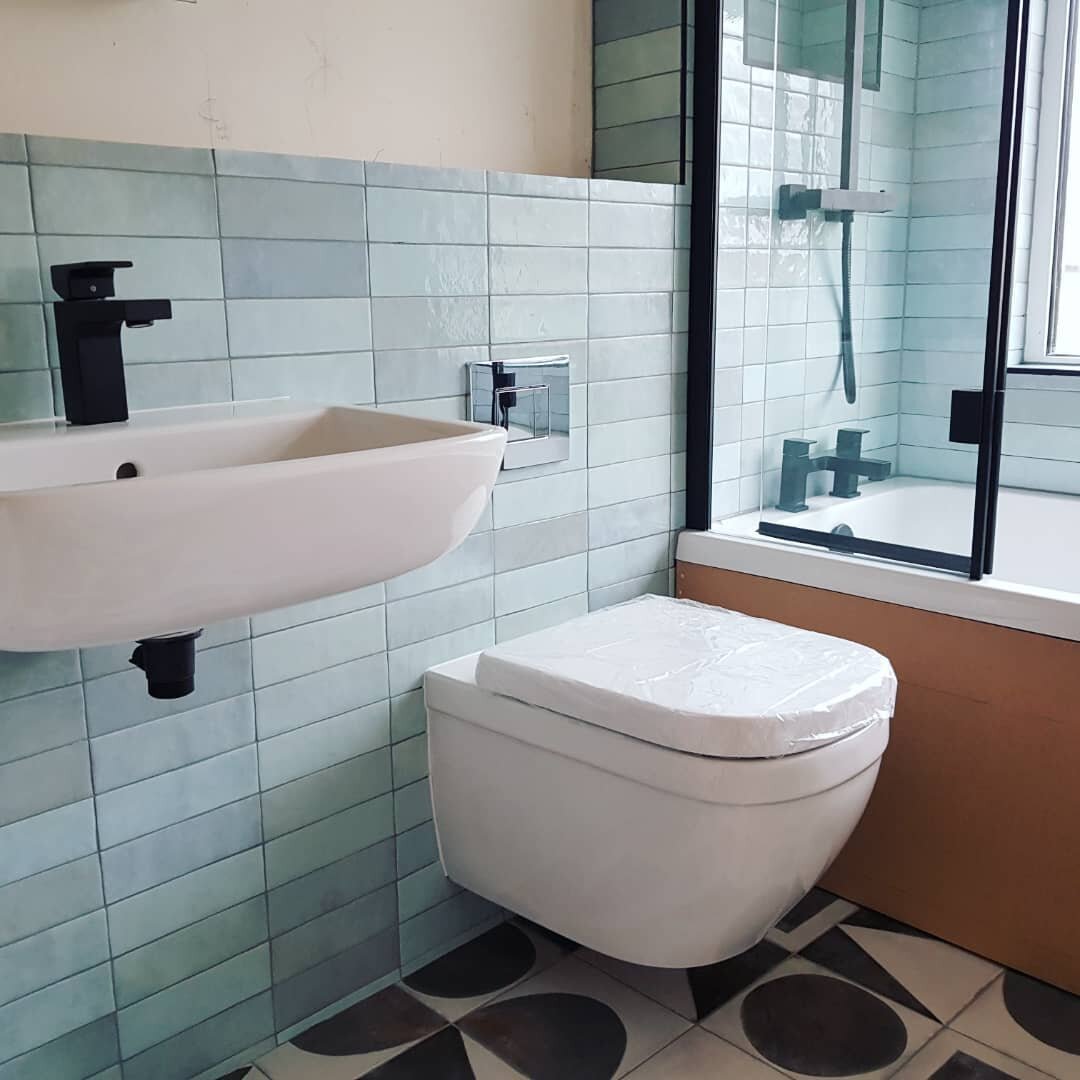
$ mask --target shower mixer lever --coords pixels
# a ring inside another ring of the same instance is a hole
[[[845,215],[860,213],[884,213],[894,210],[898,206],[896,195],[886,191],[868,191],[845,188],[809,188],[801,184],[783,184],[779,189],[778,217],[782,220],[804,220],[811,211],[822,211],[828,220],[839,220]]]

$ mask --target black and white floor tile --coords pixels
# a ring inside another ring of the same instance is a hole
[[[1080,1080],[1080,998],[1000,967],[816,888],[757,945],[735,958],[705,967],[675,971],[639,967],[592,952],[520,919],[502,925],[306,1032],[226,1080],[615,1080],[778,1080],[782,1077],[848,1077],[860,1080]]]

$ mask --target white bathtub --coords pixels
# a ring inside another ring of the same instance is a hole
[[[916,568],[868,556],[841,554],[797,542],[761,537],[757,532],[760,519],[823,532],[845,524],[859,537],[958,554],[970,553],[974,502],[973,485],[902,477],[864,486],[860,498],[845,501],[825,495],[810,498],[808,510],[794,514],[771,509],[725,519],[709,532],[684,532],[678,543],[678,560],[822,588],[1080,641],[1080,497],[1004,488],[1000,492],[994,574],[977,583],[947,572]]]

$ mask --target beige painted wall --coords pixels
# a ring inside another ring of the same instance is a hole
[[[588,176],[591,135],[591,0],[0,0],[0,131],[190,146],[211,146],[576,176]]]

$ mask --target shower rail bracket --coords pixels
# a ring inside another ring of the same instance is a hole
[[[812,189],[800,184],[784,184],[779,187],[778,215],[781,220],[804,220],[811,211],[822,211],[828,219],[836,219],[844,214],[867,213],[883,213],[895,210],[899,202],[894,194],[884,191],[870,191],[841,188]]]

